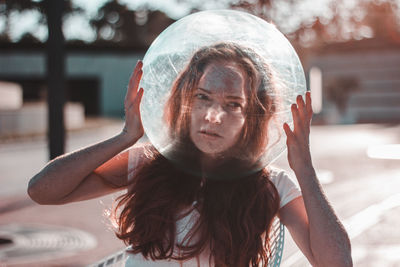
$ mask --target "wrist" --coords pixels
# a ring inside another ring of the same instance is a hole
[[[117,137],[121,142],[124,146],[129,147],[135,144],[141,137],[142,136],[134,136],[123,130],[117,136]]]

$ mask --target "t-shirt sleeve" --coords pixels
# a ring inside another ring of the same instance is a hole
[[[279,194],[280,198],[280,208],[281,208],[297,197],[301,196],[301,192],[298,186],[293,180],[285,171],[277,169],[272,169],[270,179],[275,186]]]

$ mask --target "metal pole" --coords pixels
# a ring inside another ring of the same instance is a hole
[[[65,62],[64,39],[62,31],[62,19],[64,3],[64,0],[45,0],[46,12],[48,27],[47,56],[47,74],[48,94],[47,98],[48,104],[48,143],[50,160],[64,153],[65,139],[64,113],[65,95],[65,83],[64,66]]]

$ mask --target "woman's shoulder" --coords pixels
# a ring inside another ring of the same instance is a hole
[[[285,170],[274,166],[268,166],[266,169],[269,175],[269,179],[274,182],[274,183],[279,181],[280,180],[285,180],[287,179],[292,180],[289,173]]]
[[[295,198],[301,196],[301,192],[297,183],[293,178],[290,173],[285,170],[275,167],[268,167],[267,169],[269,174],[269,178],[276,188],[279,194],[280,198],[280,207],[282,207]]]

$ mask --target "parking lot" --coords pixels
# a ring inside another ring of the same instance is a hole
[[[314,165],[328,197],[351,236],[354,266],[400,266],[400,231],[397,226],[400,220],[400,159],[393,159],[397,150],[385,150],[385,145],[400,144],[400,125],[368,124],[351,125],[312,126],[311,147]],[[111,206],[114,195],[88,201],[58,206],[40,206],[29,199],[26,193],[27,184],[30,178],[44,166],[48,158],[46,139],[40,136],[21,139],[10,140],[0,143],[0,238],[12,240],[13,243],[0,244],[0,266],[77,266],[84,266],[97,261],[110,254],[124,248],[124,244],[116,238],[106,215],[106,210]],[[68,133],[67,152],[110,137],[121,129],[122,121],[105,120],[84,129]],[[281,266],[308,266],[287,232],[283,260]],[[285,154],[273,164],[289,170]],[[25,245],[25,251],[6,254],[17,244]],[[29,246],[42,246],[42,251],[29,254]],[[26,238],[28,231],[30,240]]]

